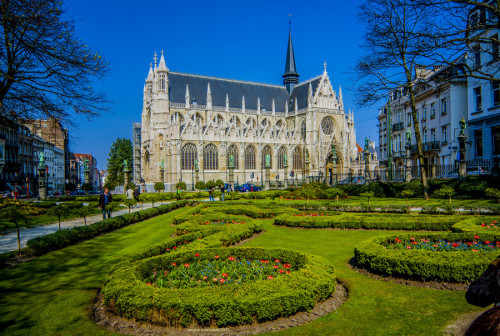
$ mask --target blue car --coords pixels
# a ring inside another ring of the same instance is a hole
[[[246,183],[239,186],[239,191],[243,192],[260,191],[261,191],[261,187],[255,185],[250,183]]]

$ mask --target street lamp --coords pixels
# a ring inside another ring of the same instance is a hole
[[[194,167],[192,164],[192,191],[194,191]]]

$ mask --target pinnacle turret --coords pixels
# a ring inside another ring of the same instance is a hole
[[[286,60],[285,72],[283,76],[283,82],[289,94],[291,94],[295,86],[299,81],[299,74],[297,73],[294,54],[291,33],[291,26],[289,32],[289,36]]]

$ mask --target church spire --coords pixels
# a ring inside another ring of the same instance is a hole
[[[283,76],[283,82],[289,94],[291,94],[295,86],[299,81],[299,74],[297,73],[294,54],[291,33],[291,21],[290,21],[288,46],[287,50],[286,61],[285,72]]]

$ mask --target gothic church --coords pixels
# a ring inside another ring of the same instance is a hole
[[[229,182],[229,162],[231,157],[234,168],[234,181],[240,183],[292,179],[301,181],[311,176],[328,179],[333,174],[351,173],[356,165],[357,149],[353,114],[344,110],[341,87],[337,92],[333,90],[325,65],[323,73],[315,78],[299,83],[290,31],[282,86],[179,73],[168,70],[162,51],[159,63],[155,62],[150,67],[144,88],[141,134],[141,177],[148,184],[160,181],[167,183],[167,190],[180,181],[185,181],[189,189],[197,180],[206,181],[220,179]],[[266,176],[265,161],[267,155],[270,175]]]

